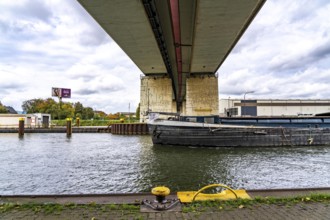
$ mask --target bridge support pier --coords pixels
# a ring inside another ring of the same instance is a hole
[[[192,75],[186,79],[184,91],[186,91],[185,99],[182,103],[180,115],[198,116],[207,115],[218,115],[219,113],[218,79],[214,75],[200,74]],[[176,101],[173,92],[171,79],[166,76],[144,76],[141,78],[140,103],[140,117],[142,122],[146,122],[146,114],[148,111],[157,112],[176,112]]]
[[[146,114],[148,111],[159,112],[176,112],[176,104],[173,93],[172,88],[172,83],[170,78],[165,76],[144,76],[141,78],[140,97],[140,118],[142,122],[146,122]]]
[[[186,79],[186,96],[184,106],[185,112],[184,110],[184,115],[200,116],[211,115],[219,115],[219,102],[218,83],[218,79],[213,75],[199,74],[197,75],[193,75]]]

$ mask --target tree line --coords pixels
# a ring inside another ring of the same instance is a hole
[[[116,120],[121,119],[126,117],[122,113],[107,114],[102,111],[96,111],[92,109],[94,108],[89,107],[85,107],[82,103],[78,102],[74,103],[68,102],[61,102],[63,101],[57,102],[53,98],[42,99],[39,98],[27,100],[23,102],[22,107],[23,111],[28,114],[37,113],[43,113],[50,114],[53,120],[61,120],[67,118],[75,118],[79,117],[80,119],[87,120],[91,119],[100,120],[106,119],[111,120]],[[8,109],[0,102],[0,113],[9,113]],[[140,103],[135,112],[136,119],[140,119]]]
[[[24,101],[22,105],[23,111],[28,114],[37,113],[43,113],[50,114],[53,120],[61,120],[67,118],[75,118],[79,117],[81,119],[86,120],[93,119],[98,120],[103,119],[116,120],[124,118],[126,116],[120,113],[108,114],[102,111],[94,111],[93,108],[83,106],[83,104],[79,102],[74,103],[66,102],[57,102],[52,98],[43,99],[39,98],[35,98],[37,99],[32,99]],[[0,113],[8,113],[8,108],[0,103]],[[134,118],[139,119],[140,111],[140,103],[135,112],[136,117]]]
[[[37,98],[39,99],[33,99],[24,101],[22,105],[22,109],[27,113],[44,113],[51,114],[52,118],[52,119],[59,120],[63,119],[68,118],[78,117],[82,119],[89,119],[94,118],[94,110],[90,107],[84,107],[82,103],[78,102],[74,103],[66,102],[61,102],[63,101],[57,102],[51,98],[43,99]]]

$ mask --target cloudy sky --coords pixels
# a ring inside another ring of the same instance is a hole
[[[17,110],[21,110],[21,105],[24,100],[51,97],[51,87],[72,88],[72,98],[66,101],[75,102],[79,101],[87,106],[110,113],[129,110],[134,112],[139,102],[140,71],[135,65],[116,44],[85,11],[76,0],[0,0],[0,101],[5,105],[13,106]],[[240,41],[225,62],[218,71],[219,77],[219,90],[220,98],[242,98],[244,92],[254,90],[254,94],[249,94],[247,98],[270,98],[274,99],[289,98],[312,99],[325,99],[330,98],[330,19],[330,0],[268,0]]]

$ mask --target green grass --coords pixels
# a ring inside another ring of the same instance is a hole
[[[66,204],[50,203],[41,204],[33,203],[22,204],[16,203],[6,203],[0,204],[0,213],[3,213],[14,210],[20,211],[21,210],[31,210],[36,213],[43,212],[41,213],[50,214],[59,214],[64,210],[86,209],[87,210],[99,210],[104,212],[112,210],[117,211],[125,211],[130,213],[134,213],[140,210],[140,208],[138,205],[122,204],[124,205],[110,204],[98,204],[94,202],[92,202],[88,204],[78,204],[70,203]]]
[[[207,201],[198,201],[190,203],[185,204],[183,208],[183,212],[202,212],[209,208],[214,208],[220,210],[230,210],[236,208],[251,208],[252,206],[264,204],[271,205],[281,205],[289,207],[296,204],[316,202],[323,203],[330,203],[330,194],[312,194],[308,196],[299,196],[282,198],[264,197],[257,197],[253,199],[245,199],[229,200]]]

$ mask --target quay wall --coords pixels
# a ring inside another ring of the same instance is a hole
[[[123,135],[141,135],[148,134],[148,128],[146,123],[139,123],[125,124],[121,123],[123,124],[114,124],[110,126],[100,126],[78,127],[72,127],[72,133],[109,133]],[[66,133],[66,127],[59,127],[55,128],[26,128],[24,129],[24,133]],[[18,133],[18,128],[0,128],[0,133]]]
[[[24,133],[66,133],[66,128],[62,127],[60,128],[26,128],[24,129]],[[101,128],[95,127],[97,128],[91,128],[93,127],[87,128],[79,128],[75,127],[71,129],[73,133],[103,133],[105,132],[110,133],[111,131],[111,129]],[[0,133],[18,133],[18,128],[1,128],[0,131]]]
[[[111,125],[111,132],[112,134],[127,135],[141,135],[148,134],[148,127],[146,123],[136,123],[132,124],[115,124]]]

